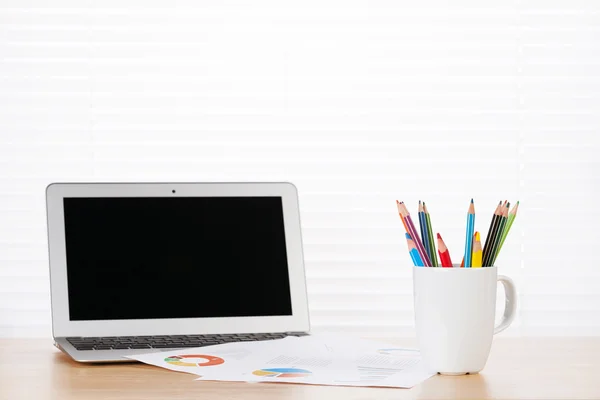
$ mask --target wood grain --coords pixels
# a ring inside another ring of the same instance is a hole
[[[600,338],[496,338],[488,364],[480,374],[460,377],[436,376],[411,389],[333,387],[291,384],[258,384],[194,381],[193,375],[168,371],[141,364],[88,365],[76,363],[53,347],[51,340],[0,339],[0,399],[50,399],[54,400],[89,399],[175,399],[179,400],[204,399],[216,400],[237,398],[266,400],[273,399],[308,399],[353,400],[373,398],[386,399],[600,399]],[[413,345],[415,341],[395,339],[399,345]]]

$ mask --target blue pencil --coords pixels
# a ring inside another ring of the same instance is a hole
[[[421,238],[427,254],[431,256],[431,245],[429,241],[428,226],[426,220],[426,214],[425,216],[423,205],[421,201],[419,201],[418,211],[419,221],[421,233]]]
[[[423,267],[424,265],[422,258],[421,258],[414,242],[411,237],[409,233],[405,233],[406,237],[409,251],[409,253],[411,256],[414,265],[419,267]]]
[[[465,243],[464,266],[466,268],[471,268],[472,264],[472,256],[473,240],[474,230],[475,216],[474,203],[472,198],[468,211],[467,219],[466,236]]]

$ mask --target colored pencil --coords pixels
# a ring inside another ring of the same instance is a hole
[[[431,266],[430,261],[425,249],[422,241],[419,235],[413,222],[407,207],[404,202],[400,202],[400,210],[406,223],[409,233],[417,248],[420,257],[423,262],[424,266]]]
[[[403,216],[402,215],[398,210],[398,213],[402,222],[406,232],[408,233],[408,231],[409,231]],[[397,206],[398,208],[401,203],[397,200],[396,199]],[[398,209],[399,211],[399,208]]]
[[[409,233],[417,248],[419,254],[425,266],[431,266],[430,260],[425,251],[425,249],[412,220],[409,211],[404,203],[398,203],[398,209],[401,214],[405,220]]]
[[[483,266],[488,266],[489,252],[493,244],[495,236],[497,232],[500,222],[503,208],[502,201],[496,209],[494,213],[486,239],[484,244],[483,251]]]
[[[409,233],[405,233],[406,236],[409,252],[413,261],[414,266],[424,266],[423,262],[419,254],[415,244],[411,237]]]
[[[430,248],[431,248],[429,241],[429,237],[427,224],[422,202],[419,200],[418,210],[419,222],[421,233],[421,239],[425,248],[425,250],[431,261],[431,252]],[[433,266],[433,261],[432,264]]]
[[[493,265],[494,255],[498,245],[502,233],[503,227],[503,223],[506,219],[504,217],[505,210],[507,210],[510,203],[506,202],[502,205],[501,214],[498,223],[497,229],[492,233],[493,237],[490,238],[491,242],[486,256],[484,256],[483,262],[483,266],[489,267]]]
[[[472,263],[472,268],[481,268],[482,266],[482,249],[479,232],[477,231],[474,236],[473,252]]]
[[[490,253],[489,259],[488,261],[490,266],[493,266],[498,255],[501,238],[506,228],[508,217],[508,212],[510,204],[511,203],[507,203],[506,207],[504,208],[499,228],[494,242],[494,246]]]
[[[488,231],[484,245],[483,250],[483,254],[486,254],[486,249],[489,245],[489,239],[491,236],[493,227],[496,221],[499,217],[501,213],[501,211],[502,201],[499,201],[498,205],[495,210],[494,212],[489,226]]]
[[[519,201],[517,201],[517,202],[510,212],[508,218],[507,224],[505,229],[504,229],[498,249],[498,253],[499,253],[509,232],[512,225],[516,217],[517,211],[518,211]]]
[[[472,198],[470,204],[468,211],[465,243],[465,255],[464,253],[465,260],[464,264],[465,268],[470,268],[472,260],[472,251],[474,228],[475,216],[474,203]]]
[[[440,234],[438,233],[437,232],[438,246],[438,250],[442,267],[453,267],[449,251],[442,238]]]
[[[428,239],[430,247],[430,254],[429,252],[431,262],[433,267],[439,267],[438,263],[435,244],[433,234],[430,215],[424,201],[423,204],[423,208],[426,221],[427,228],[428,234]]]

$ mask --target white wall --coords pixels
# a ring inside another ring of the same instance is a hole
[[[517,322],[502,335],[600,335],[600,272],[596,260],[598,212],[600,100],[599,62],[600,2],[592,0],[440,1],[415,2],[335,0],[276,1],[161,1],[3,0],[0,6],[0,336],[49,336],[50,319],[44,189],[48,183],[59,181],[232,181],[288,180],[299,187],[311,316],[315,330],[344,330],[348,332],[405,335],[413,334],[410,262],[394,200],[408,201],[414,214],[418,198],[428,202],[435,230],[443,234],[456,260],[462,251],[466,210],[471,196],[476,200],[477,226],[484,234],[498,199],[521,200],[520,212],[498,263],[517,282],[520,302]]]

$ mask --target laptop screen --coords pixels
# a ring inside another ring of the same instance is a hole
[[[282,205],[282,197],[136,197],[132,198],[64,198],[64,207],[69,311],[71,321],[135,319],[279,316],[292,315],[292,311]]]

